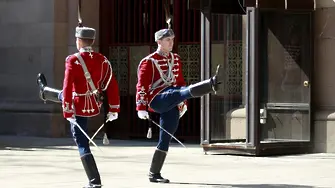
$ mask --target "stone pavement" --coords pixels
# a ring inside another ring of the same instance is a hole
[[[202,187],[225,188],[314,188],[335,187],[335,154],[320,154],[298,155],[275,157],[252,157],[225,155],[205,155],[199,145],[187,145],[187,150],[173,143],[169,153],[163,171],[163,175],[171,180],[171,184],[161,184],[149,183],[146,175],[148,171],[155,145],[155,142],[111,140],[109,146],[103,146],[101,138],[95,140],[104,152],[92,147],[102,178],[104,188],[135,188],[168,187],[185,188]],[[76,147],[70,138],[53,139],[49,138],[21,137],[9,136],[0,136],[0,187],[27,188],[80,188],[87,183],[86,176],[82,168]]]

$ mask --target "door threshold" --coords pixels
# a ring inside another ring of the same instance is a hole
[[[202,144],[203,149],[206,155],[207,154],[224,154],[241,155],[245,155],[252,156],[256,155],[256,148],[249,145],[245,142],[234,142],[232,143],[216,143],[206,144]]]
[[[295,143],[300,142],[310,142],[309,140],[305,140],[291,139],[267,139],[259,142],[262,143],[276,143],[291,142]]]

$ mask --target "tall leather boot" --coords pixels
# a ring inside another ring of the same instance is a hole
[[[41,99],[45,102],[47,101],[51,101],[57,103],[61,103],[60,99],[58,98],[61,92],[61,90],[56,89],[48,87],[47,86],[47,82],[45,77],[43,73],[39,73],[37,76],[37,83],[39,87],[40,91],[40,95],[39,95]]]
[[[200,97],[206,94],[215,92],[213,93],[217,94],[216,93],[219,89],[219,85],[221,84],[223,80],[222,75],[222,71],[220,67],[220,65],[217,66],[216,74],[212,77],[208,79],[189,86],[190,92],[193,97]]]
[[[98,169],[96,165],[96,163],[92,154],[88,154],[81,157],[81,160],[85,171],[87,175],[89,181],[89,185],[83,188],[100,188],[102,187],[101,182],[100,175]]]
[[[149,176],[149,181],[152,182],[163,183],[167,183],[171,182],[169,180],[162,177],[160,172],[164,163],[167,153],[168,152],[162,151],[157,149],[154,154],[153,157],[150,169]]]

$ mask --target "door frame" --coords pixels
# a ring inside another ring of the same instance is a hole
[[[313,19],[314,15],[312,11],[303,11],[306,13],[310,14],[310,31],[312,36],[309,40],[310,44],[311,60],[309,70],[309,79],[310,83],[309,90],[310,93],[309,98],[309,110],[310,140],[308,141],[283,142],[267,143],[261,143],[261,137],[260,116],[259,109],[260,111],[260,88],[258,83],[260,83],[260,79],[259,75],[261,66],[261,61],[264,61],[261,53],[264,46],[261,46],[261,42],[267,41],[267,35],[262,31],[266,28],[262,28],[260,23],[261,21],[261,9],[257,8],[251,8],[251,11],[255,11],[255,22],[258,30],[254,32],[259,34],[255,36],[255,41],[250,41],[255,43],[251,45],[248,54],[250,56],[250,52],[255,52],[253,58],[249,56],[248,57],[247,59],[250,70],[249,74],[250,78],[249,86],[254,88],[250,90],[250,95],[254,97],[249,98],[249,102],[251,105],[247,108],[249,112],[248,124],[251,129],[251,134],[253,131],[253,137],[251,137],[251,143],[256,146],[256,155],[267,155],[278,154],[282,155],[287,154],[310,153],[313,149],[314,137],[313,110],[312,94],[313,77],[314,55],[314,40]],[[296,12],[298,13],[302,11]],[[249,43],[249,37],[248,40]]]

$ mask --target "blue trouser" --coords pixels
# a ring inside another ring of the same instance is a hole
[[[89,145],[89,141],[86,137],[77,126],[71,123],[71,131],[73,138],[75,142],[78,147],[79,152],[80,156],[86,155],[91,153],[91,151]],[[88,131],[88,127],[87,125],[88,119],[87,117],[75,116],[76,120],[76,121],[81,128],[87,133]],[[61,101],[63,100],[63,96],[62,91],[59,95],[59,100]]]
[[[80,156],[87,155],[85,154],[90,154],[91,152],[89,144],[89,141],[86,137],[77,126],[71,123],[71,131],[73,138],[76,143],[77,144]],[[85,117],[76,116],[76,121],[81,128],[87,133],[88,131],[88,127],[87,125],[88,119],[89,118]]]
[[[96,187],[101,187],[101,181],[99,171],[96,165],[96,163],[90,149],[89,142],[88,138],[87,138],[75,124],[70,123],[71,125],[71,130],[73,138],[78,148],[82,163],[87,176],[89,180],[89,187],[93,187],[93,185],[99,185]],[[79,126],[81,127],[83,131],[87,133],[88,132],[88,128],[87,123],[88,123],[88,119],[87,117],[75,116],[76,121]],[[63,92],[61,92],[58,96],[59,100],[62,101],[63,99]]]
[[[174,87],[170,86],[162,91],[157,95],[154,98],[150,104],[150,107],[156,112],[160,114],[160,125],[166,130],[173,135],[176,131],[178,127],[179,123],[179,111],[177,105],[187,99],[192,98],[188,87]],[[159,137],[159,141],[157,147],[160,150],[164,151],[168,151],[170,142],[172,137],[161,129],[160,130]]]

